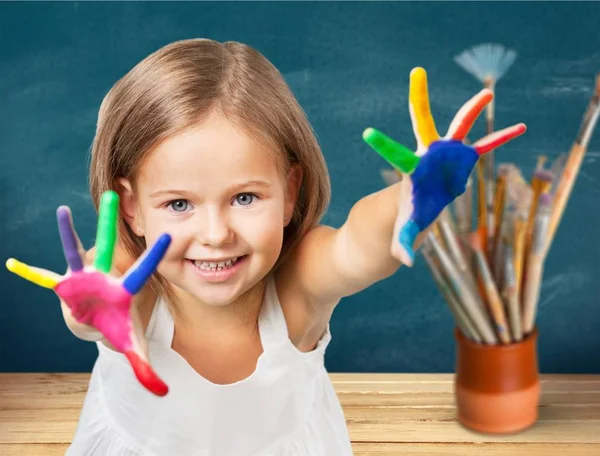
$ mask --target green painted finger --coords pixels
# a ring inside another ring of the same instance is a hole
[[[373,128],[367,128],[363,133],[363,137],[364,141],[394,167],[404,173],[408,174],[412,173],[419,163],[420,158],[416,155],[411,150],[395,141],[381,132]]]
[[[116,192],[112,191],[108,191],[102,194],[100,205],[96,242],[96,250],[94,266],[97,270],[106,273],[110,273],[117,234],[117,218],[118,214],[119,198]]]

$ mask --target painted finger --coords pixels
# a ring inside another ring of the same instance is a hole
[[[131,365],[135,375],[139,382],[148,390],[158,396],[165,396],[168,392],[168,387],[164,381],[162,381],[152,368],[149,363],[146,362],[139,357],[136,352],[130,350],[124,353]]]
[[[410,218],[414,213],[413,197],[412,192],[413,188],[412,179],[408,176],[403,176],[399,198],[398,209],[398,214],[394,226],[391,250],[392,256],[408,266],[414,265],[414,251],[413,246],[416,238],[420,230],[417,224]]]
[[[482,90],[460,108],[450,125],[446,138],[460,141],[464,140],[478,117],[486,106],[493,98],[493,92],[488,88]]]
[[[64,254],[70,269],[75,272],[82,270],[84,266],[83,263],[83,249],[74,228],[70,209],[66,206],[60,206],[57,210],[57,219],[60,236]]]
[[[114,347],[118,351],[124,354],[128,359],[136,377],[143,386],[151,392],[160,396],[164,396],[168,390],[166,385],[153,370],[148,361],[146,344],[141,329],[141,323],[135,309],[129,306],[116,307],[99,309],[94,316],[94,326],[102,331],[104,336]],[[130,297],[126,300],[130,301]]]
[[[61,282],[62,278],[61,276],[53,272],[43,269],[30,266],[10,257],[6,262],[7,269],[17,275],[39,286],[50,289],[54,289],[57,284]]]
[[[417,67],[412,70],[410,74],[409,101],[409,108],[413,129],[417,143],[417,156],[422,156],[427,150],[431,143],[440,139],[431,112],[430,107],[426,72],[423,68]]]
[[[165,396],[169,389],[165,382],[161,380],[151,366],[148,357],[148,353],[146,341],[143,333],[141,321],[136,309],[132,307],[131,312],[131,328],[129,333],[131,342],[131,347],[124,352],[130,363],[136,377],[144,387],[157,396]]]
[[[111,269],[117,233],[117,222],[119,199],[118,194],[113,191],[108,191],[102,194],[100,203],[96,244],[94,267],[100,272],[109,273]]]
[[[363,140],[389,163],[395,168],[406,174],[412,173],[418,164],[420,159],[411,150],[395,141],[383,133],[373,128],[367,128],[363,133]]]
[[[155,271],[158,265],[162,259],[171,241],[171,237],[167,234],[163,234],[145,254],[141,256],[139,260],[130,268],[123,281],[123,286],[131,295],[138,293],[147,281]]]
[[[493,133],[476,142],[473,146],[479,156],[489,152],[506,143],[518,136],[523,134],[526,130],[525,124],[522,123],[515,125]]]

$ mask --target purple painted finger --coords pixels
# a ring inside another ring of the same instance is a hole
[[[79,243],[73,226],[70,209],[66,206],[60,206],[57,210],[57,217],[59,232],[64,253],[66,259],[69,267],[73,271],[79,271],[83,269],[83,261],[79,252]]]

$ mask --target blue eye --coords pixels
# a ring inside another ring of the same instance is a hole
[[[249,193],[243,193],[238,195],[237,195],[235,199],[238,204],[242,206],[246,206],[252,203],[256,195]]]
[[[176,212],[183,212],[188,208],[189,204],[186,200],[176,200],[169,203],[168,206]]]

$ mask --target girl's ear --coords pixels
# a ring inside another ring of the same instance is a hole
[[[121,178],[117,180],[118,193],[120,198],[120,208],[125,221],[133,232],[138,236],[143,236],[143,229],[137,201],[133,191],[133,187],[130,181],[124,178]]]
[[[289,172],[287,178],[287,184],[286,199],[284,211],[284,226],[286,226],[290,223],[301,187],[303,179],[303,172],[302,167],[298,164],[293,164]]]

